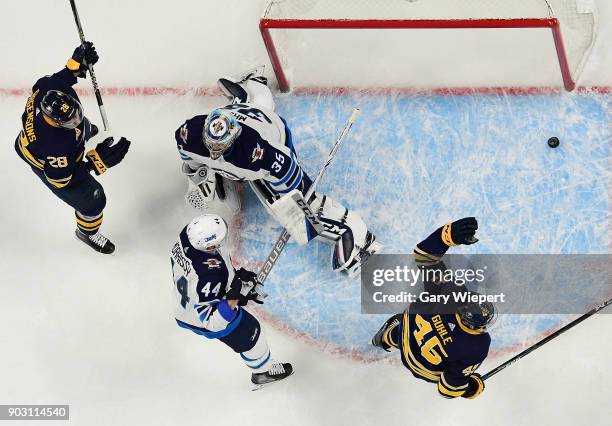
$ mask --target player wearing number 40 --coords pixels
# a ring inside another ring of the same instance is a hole
[[[274,361],[258,320],[245,309],[248,302],[263,303],[264,295],[262,285],[256,282],[256,274],[242,268],[235,270],[231,262],[228,251],[223,245],[227,235],[228,229],[223,217],[212,214],[206,214],[195,218],[183,229],[171,252],[171,263],[174,280],[175,306],[175,319],[179,326],[209,339],[217,339],[224,343],[240,356],[252,373],[251,380],[256,388],[284,379],[294,373],[291,364]]]
[[[406,312],[389,318],[372,339],[372,344],[387,351],[399,349],[404,366],[410,370],[415,377],[436,384],[440,395],[449,398],[460,397],[474,399],[484,391],[484,382],[476,371],[488,354],[490,339],[487,329],[495,319],[496,314],[494,305],[488,302],[470,302],[460,302],[443,308],[427,306],[420,302],[412,303]],[[475,218],[469,217],[445,225],[439,228],[417,245],[414,251],[415,259],[419,267],[442,272],[428,275],[442,277],[446,268],[441,259],[450,246],[476,243],[475,233],[478,226]],[[442,281],[425,281],[424,285],[427,292],[431,294],[438,294],[454,292],[467,292],[466,288]]]
[[[72,86],[77,83],[77,77],[85,78],[88,65],[94,65],[99,59],[95,48],[91,42],[85,42],[77,48],[63,69],[49,76],[42,77],[34,84],[31,95],[28,99],[22,117],[22,128],[15,142],[16,153],[30,166],[32,170],[55,195],[75,210],[77,227],[75,236],[98,252],[109,254],[114,251],[114,245],[99,232],[103,217],[103,212],[106,202],[104,190],[98,181],[90,175],[92,171],[99,175],[120,162],[128,151],[131,142],[123,138],[111,146],[113,139],[109,137],[85,154],[85,143],[98,134],[98,128],[86,118],[77,94]]]
[[[316,212],[319,224],[317,232],[293,200],[297,195],[300,205],[305,205],[303,198],[313,183],[299,164],[290,129],[284,119],[274,112],[274,101],[263,73],[263,67],[259,67],[238,78],[222,78],[218,80],[219,86],[232,103],[188,120],[174,133],[180,156],[183,162],[183,172],[188,176],[189,188],[186,197],[187,203],[202,211],[219,213],[219,208],[229,208],[235,212],[240,207],[236,193],[236,181],[247,181],[265,207],[287,230],[299,244],[304,244],[316,237],[332,242],[332,267],[336,270],[356,275],[365,260],[372,254],[380,250],[381,246],[358,214],[344,207],[326,195],[314,193],[306,200],[312,212]]]

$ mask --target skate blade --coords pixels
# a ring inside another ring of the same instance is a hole
[[[254,391],[257,391],[264,388],[265,387],[281,382],[282,382],[287,379],[294,374],[294,371],[292,371],[290,375],[283,379],[282,380],[274,381],[262,384],[253,384],[253,388],[250,390]]]

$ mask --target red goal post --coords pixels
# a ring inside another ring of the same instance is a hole
[[[331,29],[335,30],[408,29],[471,29],[550,28],[557,57],[565,89],[569,92],[573,90],[585,64],[595,39],[596,29],[596,14],[594,0],[374,0],[273,0],[268,3],[260,23],[260,31],[281,91],[286,92],[290,90],[290,83],[285,69],[286,61],[281,57],[278,45],[271,33],[271,29]]]

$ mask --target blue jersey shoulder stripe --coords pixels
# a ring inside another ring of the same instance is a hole
[[[299,185],[302,181],[303,176],[301,170],[299,176],[299,177],[294,180],[293,184],[286,189],[282,190],[275,190],[276,193],[286,193],[291,191],[299,186]]]
[[[278,186],[283,184],[289,180],[293,174],[294,171],[296,167],[297,166],[296,161],[291,158],[292,162],[291,161],[291,166],[289,170],[282,179],[275,183],[271,183],[272,186]]]

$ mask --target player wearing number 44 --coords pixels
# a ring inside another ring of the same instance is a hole
[[[128,151],[130,142],[124,138],[113,144],[113,138],[107,138],[96,147],[85,154],[85,143],[98,134],[98,128],[85,117],[82,106],[76,93],[72,86],[77,83],[77,77],[85,78],[88,64],[94,65],[98,60],[98,55],[92,42],[85,42],[77,48],[63,69],[49,76],[42,77],[34,84],[31,95],[28,99],[22,117],[22,129],[15,142],[16,153],[30,166],[32,170],[55,195],[76,210],[76,236],[96,251],[107,254],[113,253],[115,246],[98,231],[103,221],[103,212],[106,202],[104,190],[98,181],[90,175],[92,171],[99,175],[120,162]]]
[[[299,244],[304,244],[317,236],[334,244],[332,252],[332,268],[356,275],[365,259],[382,248],[358,214],[344,207],[326,195],[315,193],[306,200],[302,199],[312,184],[311,180],[299,164],[290,129],[284,119],[274,112],[274,101],[261,67],[235,79],[221,78],[218,82],[221,89],[233,103],[187,120],[174,134],[183,165],[183,172],[189,177],[189,188],[186,197],[187,203],[202,211],[221,213],[218,209],[230,207],[234,212],[240,208],[236,191],[236,181],[248,181],[251,187],[270,214],[282,224]],[[318,233],[305,217],[303,211],[306,201],[310,207],[310,211],[316,213]]]
[[[219,215],[205,214],[194,219],[183,229],[171,252],[171,263],[174,280],[175,308],[175,319],[179,326],[209,339],[217,339],[224,343],[240,356],[252,373],[251,380],[256,388],[284,379],[294,373],[291,364],[276,362],[272,357],[266,340],[258,320],[244,308],[248,302],[262,303],[265,296],[261,284],[256,283],[256,274],[241,268],[235,271],[227,249],[223,246],[228,230],[226,223]]]
[[[488,302],[461,302],[443,309],[424,305],[417,302],[411,304],[407,311],[389,318],[372,339],[372,344],[387,351],[399,349],[404,366],[410,370],[415,377],[436,384],[440,395],[449,398],[460,397],[474,399],[484,391],[484,383],[479,374],[475,372],[488,354],[490,338],[486,328],[491,326],[496,316],[494,305]],[[469,217],[442,226],[417,245],[414,251],[415,259],[419,267],[431,269],[442,272],[431,276],[443,276],[446,267],[441,259],[450,246],[476,243],[475,233],[478,226],[475,218]],[[425,290],[431,294],[440,294],[444,292],[468,292],[464,287],[438,281],[424,282]]]

